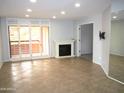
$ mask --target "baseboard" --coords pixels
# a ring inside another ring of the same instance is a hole
[[[116,79],[111,77],[108,75],[106,75],[108,78],[121,84],[124,85],[124,82],[122,82]]]
[[[107,78],[108,78],[121,84],[124,85],[124,83],[114,78],[110,77],[106,71],[105,71],[103,66],[101,65],[100,65],[104,72]]]
[[[72,56],[63,56],[59,57],[55,56],[55,58],[72,58],[76,56],[74,55]]]
[[[100,66],[101,67],[105,74],[105,75],[109,75],[108,74],[105,70],[101,63],[92,62]]]
[[[52,58],[49,56],[45,56],[43,57],[31,58],[32,59],[26,58],[28,59],[24,58],[26,59],[11,59],[8,61],[7,60],[3,62],[15,62],[23,61],[27,61],[38,60]]]
[[[101,63],[101,68],[102,68],[106,76],[108,76],[108,72],[104,69],[103,65]]]
[[[122,56],[124,56],[124,55],[114,53],[110,53],[113,55]]]
[[[0,70],[2,68],[3,62],[0,62]]]
[[[3,60],[3,62],[10,62],[12,60]]]
[[[101,66],[101,63],[98,63],[92,60],[93,63]]]

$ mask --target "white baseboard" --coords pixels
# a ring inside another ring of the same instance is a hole
[[[12,60],[3,60],[3,62],[10,62]]]
[[[115,53],[111,53],[109,54],[120,56],[124,56],[124,55]]]
[[[118,80],[107,75],[106,75],[109,79],[113,80],[123,85],[124,85],[124,82],[122,82]]]
[[[105,71],[103,66],[101,65],[100,65],[104,72],[107,78],[108,78],[121,84],[124,85],[124,83],[114,78],[110,77],[106,71]]]
[[[0,64],[0,70],[2,67],[3,63],[1,61]]]
[[[72,58],[76,56],[74,55],[72,56],[61,56],[59,57],[55,56],[55,58]]]
[[[101,63],[101,68],[102,68],[106,76],[108,76],[108,72],[104,69],[103,65]]]
[[[11,59],[7,61],[7,60],[3,62],[15,62],[22,61],[26,61],[37,60],[50,58],[50,56],[43,56],[45,57],[41,57],[31,58],[27,58],[19,59],[21,58],[15,59]]]
[[[92,60],[94,64],[100,65],[101,67],[101,63],[96,62]]]

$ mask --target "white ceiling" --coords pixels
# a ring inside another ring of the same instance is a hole
[[[0,0],[0,16],[3,17],[25,17],[25,14],[29,14],[31,18],[51,18],[55,15],[57,18],[58,19],[78,19],[83,17],[95,15],[95,14],[100,13],[107,7],[110,2],[110,0],[37,0],[37,3],[30,3],[30,1],[28,0]],[[80,8],[76,8],[75,9],[74,4],[77,2],[81,4],[81,6]],[[28,8],[32,9],[32,13],[27,13],[26,9]],[[61,16],[60,11],[64,11],[62,10],[66,11],[66,15],[62,15]]]
[[[124,20],[124,10],[121,10],[117,12],[112,12],[111,16],[114,17],[112,16],[117,16],[117,18],[115,19],[112,18],[112,20]]]

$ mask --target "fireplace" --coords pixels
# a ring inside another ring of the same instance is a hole
[[[59,45],[59,56],[71,56],[71,44],[67,44],[65,45]]]
[[[57,41],[55,42],[56,50],[56,56],[54,57],[59,58],[72,57],[74,57],[74,40],[68,40],[64,41]]]

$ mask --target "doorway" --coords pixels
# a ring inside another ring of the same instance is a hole
[[[81,48],[80,53],[81,51],[81,57],[83,57],[84,58],[92,61],[93,57],[92,59],[93,55],[93,23],[89,24],[85,24],[80,26],[81,34],[80,40],[81,44]]]
[[[33,26],[17,25],[10,25],[12,26],[8,26],[9,36],[10,52],[10,59],[28,59],[39,58],[45,56],[49,56],[49,52],[48,39],[48,33],[49,29],[48,26]]]

